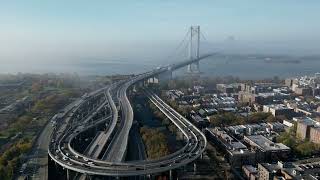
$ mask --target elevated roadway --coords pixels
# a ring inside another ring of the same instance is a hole
[[[165,72],[174,70],[209,56],[209,55],[198,59],[156,69],[152,71],[135,76],[113,87],[117,94],[115,98],[118,102],[120,107],[120,117],[108,87],[101,90],[106,92],[107,101],[111,108],[111,112],[112,120],[107,123],[106,132],[100,132],[90,146],[88,151],[84,154],[77,152],[71,145],[72,140],[80,134],[104,121],[107,122],[107,118],[94,121],[81,123],[83,127],[80,129],[75,126],[81,126],[80,123],[72,126],[67,126],[58,131],[62,134],[57,137],[58,143],[54,143],[50,144],[48,152],[51,158],[57,163],[68,170],[90,175],[113,176],[117,177],[130,176],[145,175],[162,172],[177,168],[185,165],[195,160],[202,154],[205,149],[207,142],[204,134],[191,123],[181,115],[164,102],[157,96],[150,92],[146,93],[151,102],[157,106],[178,128],[185,136],[186,143],[183,148],[174,153],[156,160],[150,160],[123,162],[127,148],[129,132],[133,122],[133,111],[129,100],[127,96],[127,91],[130,86]],[[101,160],[96,158],[103,152],[96,148],[97,145],[101,147],[107,145],[108,147]],[[109,144],[106,144],[111,137],[113,138]],[[69,118],[73,118],[72,114]],[[87,96],[92,96],[92,93]]]

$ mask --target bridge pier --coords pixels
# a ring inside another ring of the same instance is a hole
[[[192,73],[192,67],[190,63],[187,67],[187,71],[188,73]]]
[[[197,74],[200,73],[200,68],[199,61],[196,62],[192,64],[189,64],[187,67],[187,73],[193,74]]]
[[[156,77],[152,77],[148,79],[148,83],[154,83],[152,84],[157,83],[158,83],[158,79]]]
[[[70,180],[70,174],[69,169],[66,169],[67,173],[67,180]]]
[[[195,64],[195,72],[200,73],[199,62],[198,60]],[[198,56],[198,58],[199,58],[199,57]]]
[[[173,170],[169,170],[169,180],[173,180],[172,171]]]
[[[143,83],[143,87],[146,87],[148,85],[148,81],[146,80],[144,80]]]
[[[195,174],[197,170],[197,166],[195,162],[193,164],[193,168],[194,174]]]
[[[85,177],[86,180],[92,180],[92,176],[86,174]]]

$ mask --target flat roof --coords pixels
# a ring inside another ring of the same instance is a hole
[[[293,109],[288,107],[283,104],[272,104],[270,105],[264,105],[264,106],[278,110],[281,109]]]
[[[245,138],[251,141],[250,144],[256,146],[265,151],[288,150],[290,150],[290,148],[285,145],[281,143],[275,143],[265,137],[261,135],[252,135],[250,136],[245,136]]]

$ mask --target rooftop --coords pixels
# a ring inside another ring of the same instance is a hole
[[[250,136],[245,136],[244,139],[248,141],[248,140],[251,142],[248,142],[249,144],[257,147],[263,150],[264,151],[268,151],[285,150],[290,150],[290,148],[285,145],[281,143],[275,143],[271,141],[265,137],[261,135],[252,135]]]
[[[283,104],[272,104],[270,105],[265,105],[263,106],[269,107],[269,108],[278,110],[283,109],[293,109],[286,106]]]

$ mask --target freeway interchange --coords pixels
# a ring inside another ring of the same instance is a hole
[[[154,174],[171,170],[189,164],[201,156],[205,149],[207,144],[206,138],[202,132],[185,118],[163,101],[155,94],[145,89],[144,92],[151,102],[174,123],[183,134],[185,141],[185,145],[179,150],[173,153],[155,160],[125,161],[129,134],[133,121],[133,109],[127,96],[127,92],[132,86],[143,82],[149,78],[167,71],[173,67],[163,67],[152,71],[134,76],[126,80],[120,81],[85,95],[76,103],[73,108],[66,113],[65,117],[56,124],[54,132],[51,136],[51,141],[48,151],[50,158],[65,169],[67,169],[67,177],[69,180],[69,170],[88,175],[123,177]],[[95,133],[94,138],[90,139],[82,136],[88,132]],[[85,144],[86,146],[76,148],[76,144]],[[179,65],[175,65],[176,67],[179,68]]]

